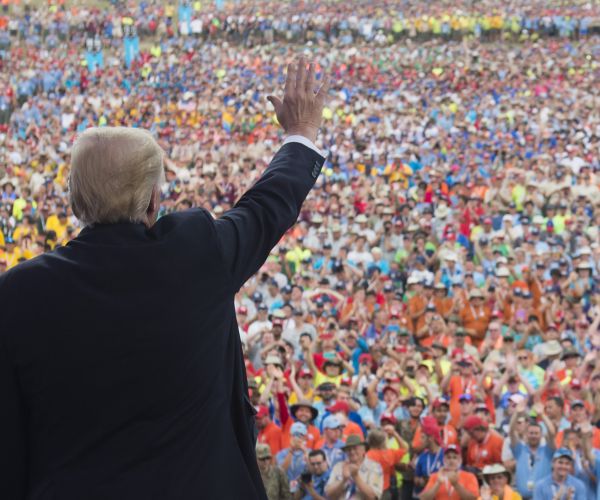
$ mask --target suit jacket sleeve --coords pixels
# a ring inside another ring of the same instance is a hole
[[[271,250],[285,233],[297,220],[302,204],[315,182],[322,168],[325,158],[312,149],[300,143],[290,142],[281,147],[262,176],[242,197],[235,206],[215,222],[217,237],[226,265],[232,275],[234,290],[238,290],[248,278],[255,274],[265,261]]]
[[[3,338],[0,338],[0,401],[2,401],[2,411],[0,411],[0,443],[2,443],[2,450],[0,454],[0,468],[3,472],[0,476],[0,499],[24,499],[27,491],[27,443],[25,425],[27,418],[23,402],[19,393],[17,378],[14,367],[9,358]]]

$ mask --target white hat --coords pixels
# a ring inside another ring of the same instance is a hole
[[[442,204],[437,207],[435,211],[435,217],[439,219],[444,219],[449,215],[450,211],[449,207],[446,205]]]
[[[367,222],[367,217],[363,214],[359,214],[355,219],[355,221],[359,223],[363,223]]]
[[[458,260],[457,257],[457,255],[453,252],[448,252],[445,256],[445,260],[447,260],[455,262]]]
[[[510,274],[509,270],[505,267],[500,267],[500,268],[496,270],[496,276],[499,277],[509,277],[510,275]]]
[[[418,276],[412,275],[408,277],[407,283],[408,285],[417,284],[421,282],[421,281]]]

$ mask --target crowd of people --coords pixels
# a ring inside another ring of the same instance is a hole
[[[74,137],[89,126],[130,126],[150,129],[166,152],[162,213],[202,206],[219,218],[259,176],[284,138],[265,96],[280,91],[287,65],[300,50],[334,76],[318,145],[329,158],[295,225],[279,243],[262,269],[238,291],[236,308],[247,368],[249,398],[256,410],[257,458],[269,498],[573,499],[600,499],[600,113],[598,4],[555,2],[453,2],[451,11],[445,2],[355,2],[318,4],[241,2],[215,7],[193,3],[142,2],[134,6],[117,2],[103,10],[50,3],[34,10],[26,4],[5,3],[0,18],[0,273],[76,237],[81,228],[68,203],[69,154]],[[132,64],[125,64],[122,28],[134,26],[142,42]],[[91,70],[86,65],[85,50],[103,51],[103,61]]]

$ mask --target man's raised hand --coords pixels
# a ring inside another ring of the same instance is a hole
[[[322,113],[329,87],[329,78],[323,71],[321,81],[316,80],[314,63],[309,63],[307,72],[307,64],[304,57],[300,57],[296,63],[292,63],[288,66],[283,101],[277,97],[271,95],[266,98],[274,106],[277,118],[287,134],[292,135],[301,135],[315,142],[318,130],[322,123]],[[320,87],[315,91],[320,83]]]

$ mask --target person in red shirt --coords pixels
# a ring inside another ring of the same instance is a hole
[[[463,427],[468,433],[470,438],[468,442],[466,454],[466,466],[476,469],[482,470],[484,466],[502,462],[502,451],[504,439],[497,433],[489,429],[489,423],[478,416],[472,415],[465,420]]]
[[[272,456],[275,456],[282,448],[281,440],[282,432],[280,428],[274,423],[272,421],[270,417],[268,408],[265,406],[259,406],[255,418],[256,422],[256,426],[259,432],[257,439],[257,443],[266,444],[270,447]]]
[[[429,479],[420,497],[421,500],[476,500],[479,496],[479,488],[477,477],[472,473],[460,470],[461,462],[461,455],[459,447],[455,445],[450,445],[444,449],[443,467],[439,471],[432,474]]]

